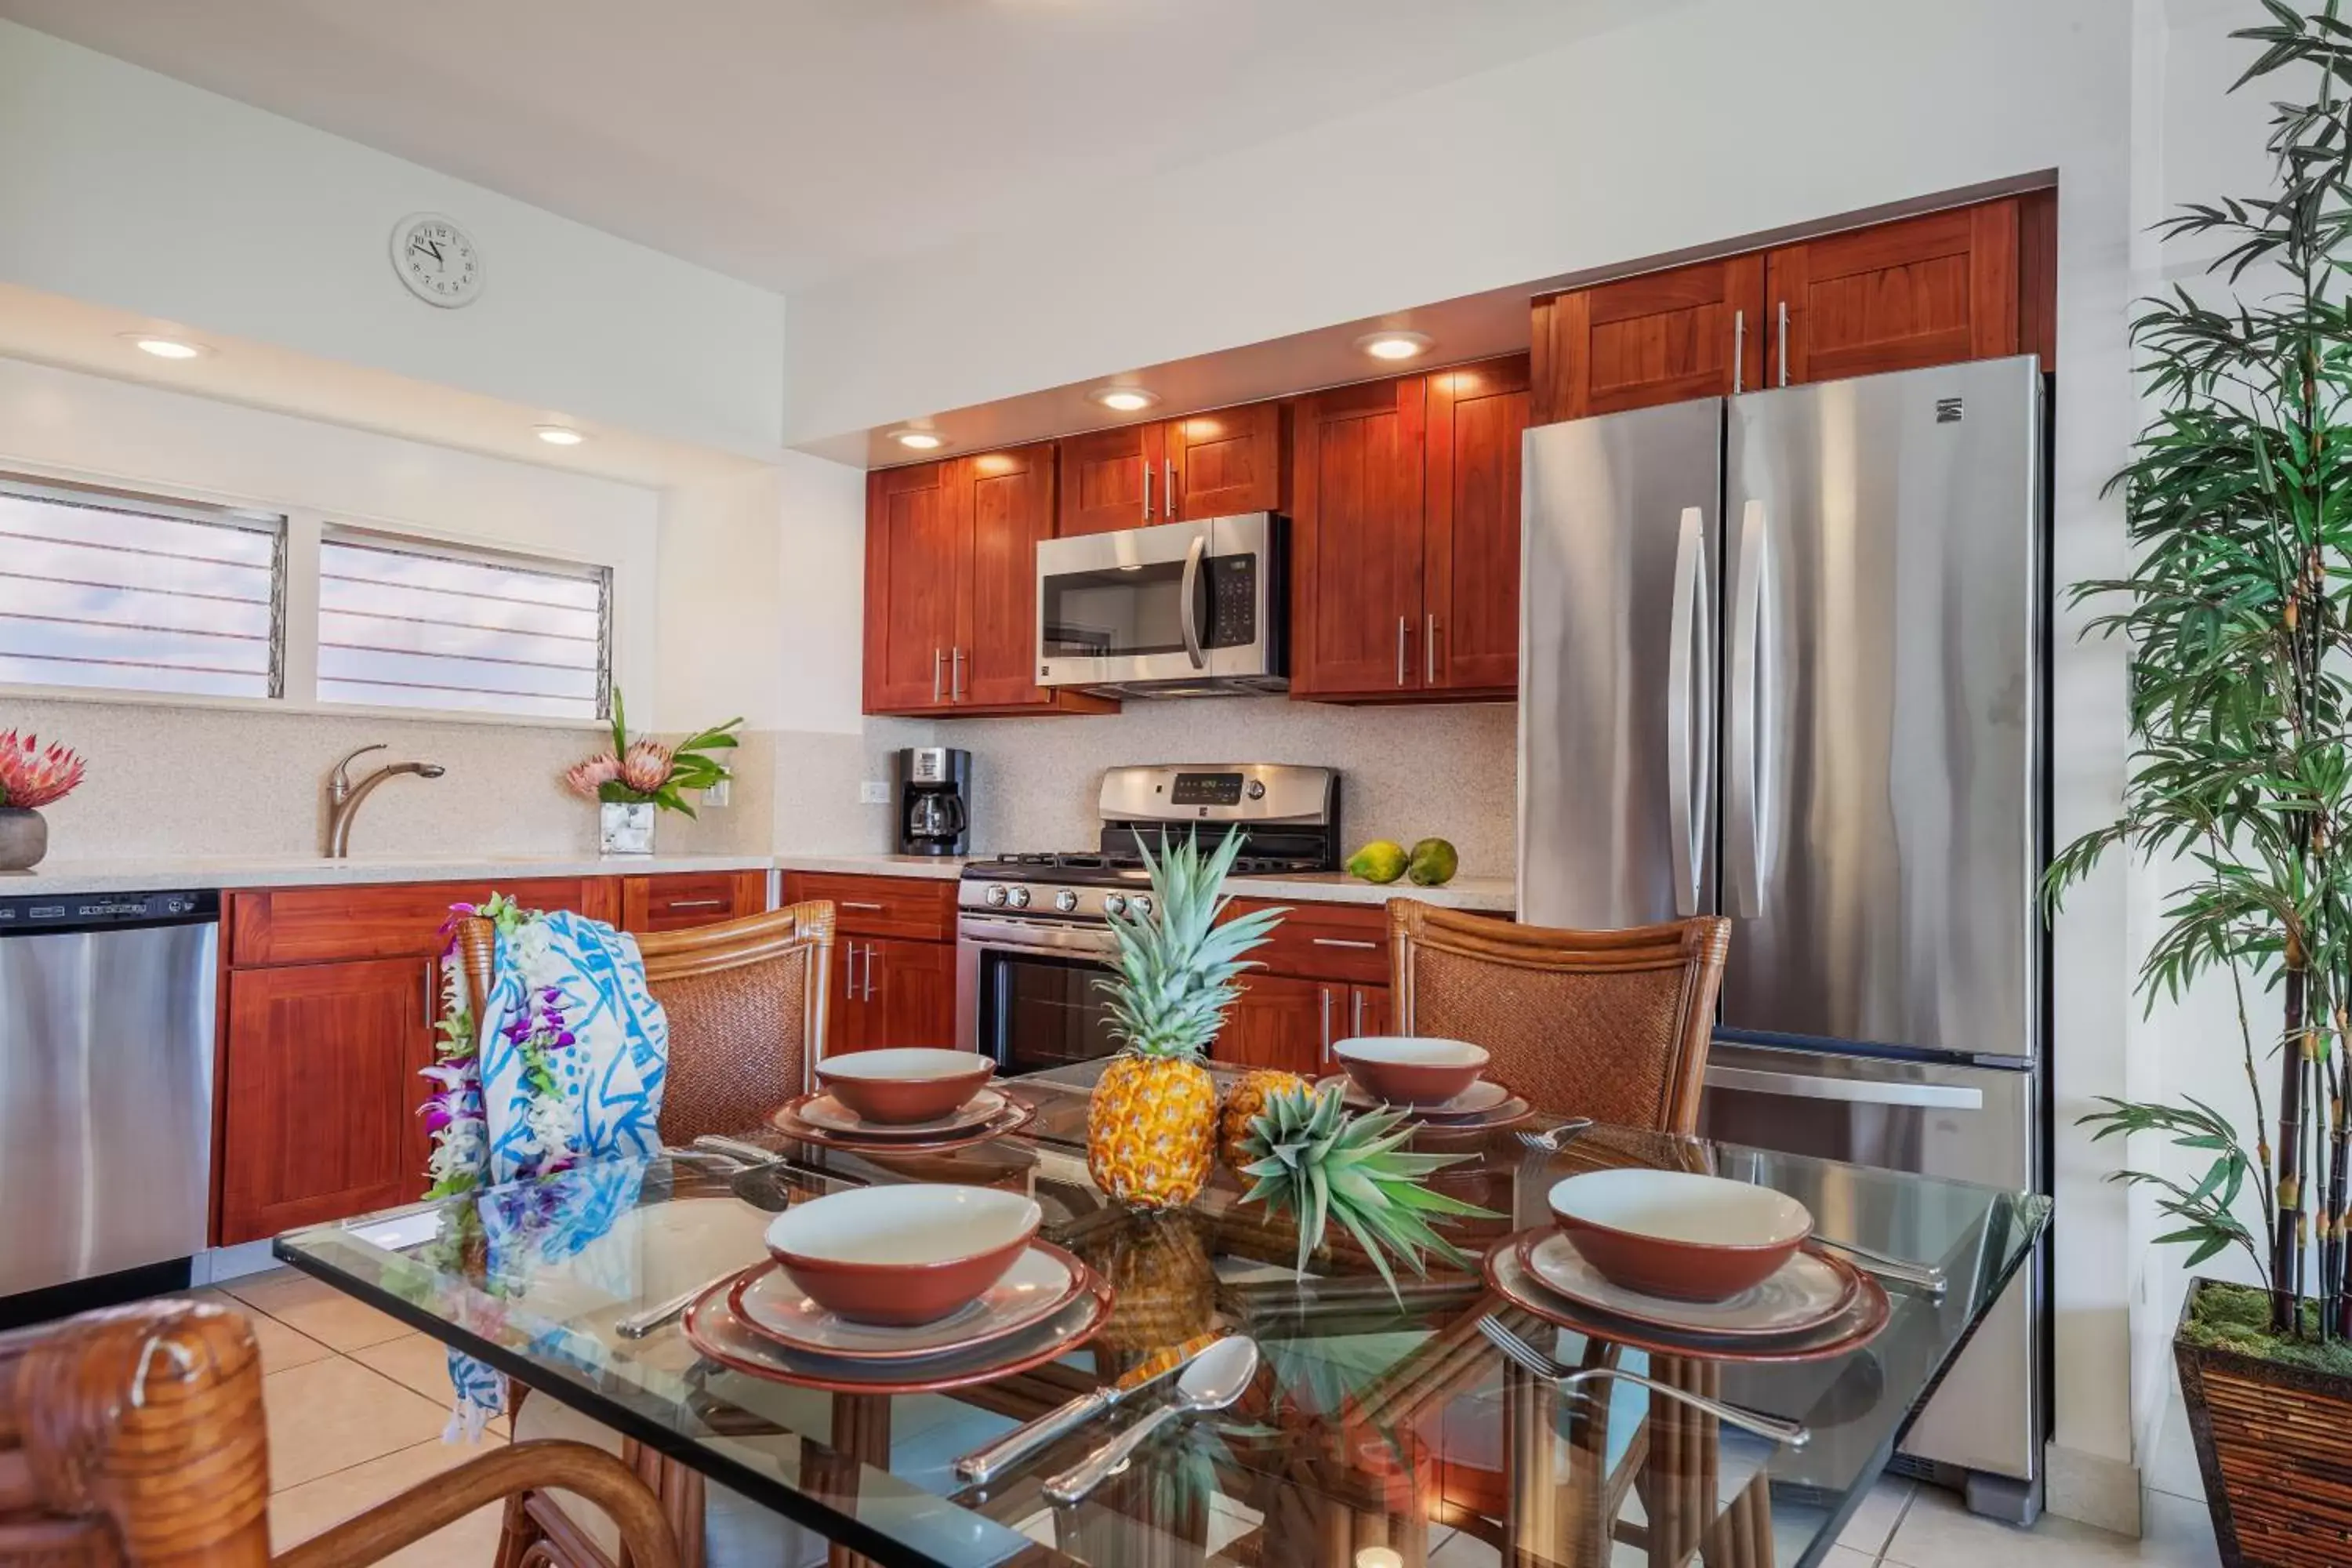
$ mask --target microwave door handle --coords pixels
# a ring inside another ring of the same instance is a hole
[[[1180,591],[1181,602],[1180,616],[1186,653],[1195,669],[1205,668],[1205,658],[1199,622],[1197,595],[1200,574],[1208,542],[1208,532],[1204,530],[1193,537],[1185,558]]]

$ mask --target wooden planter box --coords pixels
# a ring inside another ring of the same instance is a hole
[[[2341,1568],[2352,1560],[2352,1379],[2191,1343],[2178,1332],[2174,1342],[2176,1362],[2221,1560],[2233,1568]],[[2187,1325],[2198,1294],[2212,1282],[2195,1279],[2183,1305],[2181,1325]]]

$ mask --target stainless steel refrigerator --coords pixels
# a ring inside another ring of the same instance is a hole
[[[1704,1113],[1709,1135],[1755,1146],[2045,1192],[2042,937],[2034,885],[2045,856],[2045,584],[2042,376],[2030,356],[1796,386],[1536,426],[1525,434],[1523,621],[1518,770],[1519,918],[1546,925],[1605,929],[1717,910],[1734,922]],[[2038,1510],[2045,1413],[2041,1260],[2014,1280],[1905,1442],[1914,1459],[1966,1472],[1971,1506],[2017,1518]]]

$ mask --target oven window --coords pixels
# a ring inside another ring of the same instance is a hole
[[[1111,1055],[1119,1047],[1112,1038],[1108,998],[1096,984],[1110,972],[1099,960],[986,950],[981,954],[978,1049],[996,1058],[1007,1077]]]
[[[1184,652],[1181,561],[1057,574],[1043,578],[1043,658],[1096,658]],[[1196,600],[1205,598],[1206,581],[1196,585]]]

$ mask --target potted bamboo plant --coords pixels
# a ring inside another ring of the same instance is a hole
[[[2352,32],[2331,0],[2314,15],[2265,0],[2271,21],[2233,34],[2260,50],[2232,90],[2259,80],[2302,99],[2275,105],[2268,140],[2276,184],[2264,194],[2186,206],[2161,227],[2167,237],[2220,245],[2206,286],[2150,301],[2132,326],[2148,395],[2159,410],[2114,484],[2123,491],[2137,564],[2126,579],[2079,584],[2074,594],[2115,605],[2094,628],[2128,637],[2134,759],[2120,819],[2064,848],[2048,872],[2053,900],[2116,845],[2178,867],[2183,877],[2137,979],[2150,1007],[2197,983],[2234,987],[2237,1030],[2225,1047],[2242,1059],[2253,1113],[2248,1131],[2206,1102],[2120,1102],[2084,1118],[2099,1137],[2141,1134],[2188,1152],[2187,1171],[2126,1169],[2116,1178],[2149,1191],[2193,1266],[2242,1247],[2260,1286],[2194,1280],[2175,1336],[2176,1359],[2223,1561],[2270,1563],[2352,1561],[2352,291],[2342,268],[2352,256]]]

